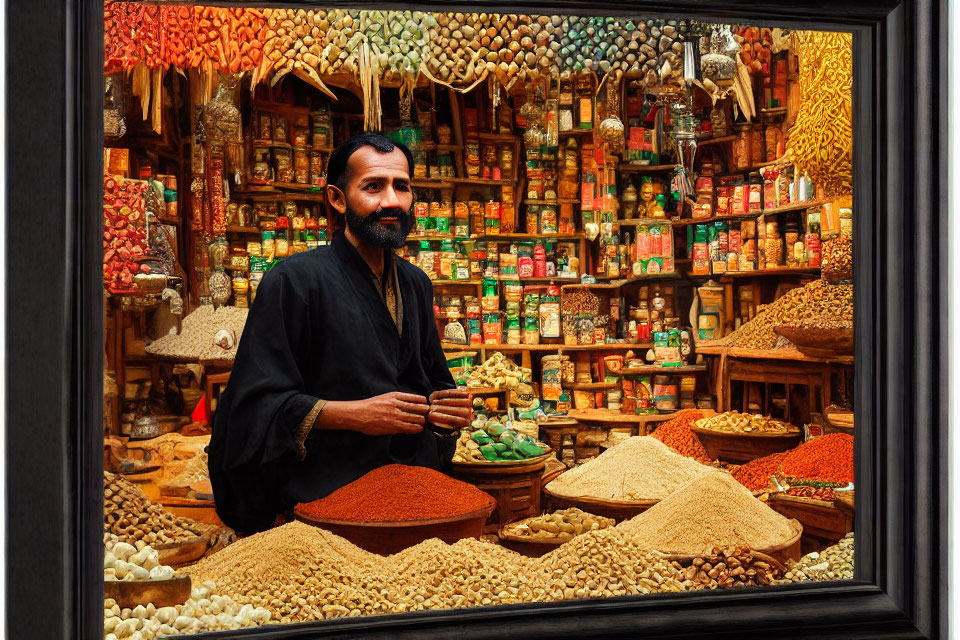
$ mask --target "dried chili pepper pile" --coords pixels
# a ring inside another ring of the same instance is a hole
[[[145,230],[145,201],[144,194],[147,187],[146,182],[110,176],[104,176],[103,216],[104,220],[103,245],[104,254],[103,263],[103,281],[111,292],[117,293],[134,290],[134,276],[142,269],[137,260],[148,252]]]
[[[834,482],[854,482],[854,437],[847,434],[835,433],[823,435],[788,452],[782,463],[784,474],[789,477]]]
[[[367,521],[404,521],[457,516],[481,509],[491,504],[492,498],[472,485],[456,480],[429,468],[392,464],[371,471],[357,480],[341,488],[322,499],[298,505],[296,509],[297,513],[315,517],[362,522]]]
[[[651,435],[678,453],[702,463],[709,464],[713,461],[700,441],[692,431],[691,426],[695,421],[704,417],[701,411],[694,409],[681,410],[673,419],[659,425]]]
[[[782,452],[756,459],[732,471],[733,477],[751,491],[759,491],[767,488],[771,484],[770,477],[778,473],[782,461],[786,454]]]
[[[785,477],[828,482],[846,483],[854,481],[854,473],[853,436],[838,433],[824,435],[801,445],[789,451],[757,459],[733,471],[734,477],[749,489],[756,491],[767,488],[770,483],[770,476],[779,473]]]

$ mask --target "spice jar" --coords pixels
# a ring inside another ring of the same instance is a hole
[[[447,145],[451,144],[452,131],[450,125],[443,124],[436,127],[438,143],[443,145]]]
[[[325,186],[326,180],[324,169],[324,154],[320,153],[310,153],[310,180],[309,184],[312,186]]]
[[[258,113],[258,139],[268,141],[272,139],[273,131],[273,117],[271,113],[262,111]]]
[[[276,148],[274,152],[275,169],[276,181],[283,183],[292,183],[294,180],[294,169],[292,161],[292,152],[288,149]]]
[[[308,184],[310,176],[310,166],[308,153],[306,147],[295,147],[293,151],[294,181],[299,184]]]
[[[289,135],[288,128],[288,122],[286,118],[280,115],[274,117],[273,138],[274,141],[283,142],[288,142]]]
[[[737,170],[743,171],[748,169],[752,162],[751,158],[752,142],[749,125],[741,125],[737,127],[738,133],[738,137],[733,146],[734,164]]]
[[[253,151],[253,165],[251,171],[251,176],[253,180],[262,181],[268,181],[271,177],[271,171],[269,162],[270,154],[270,149],[263,147],[255,147]]]

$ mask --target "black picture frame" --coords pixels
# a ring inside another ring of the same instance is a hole
[[[857,447],[856,578],[853,582],[523,605],[342,620],[216,634],[220,637],[297,638],[354,635],[397,638],[542,637],[587,633],[602,637],[946,638],[947,465],[946,322],[939,297],[946,292],[946,145],[940,143],[946,121],[946,1],[925,0],[779,3],[768,0],[688,0],[614,3],[577,0],[529,0],[511,10],[543,13],[650,14],[854,31],[854,74]],[[5,231],[7,288],[7,630],[11,638],[101,638],[102,380],[103,346],[99,186],[102,174],[102,1],[20,0],[7,2],[7,210]],[[492,10],[508,3],[484,0],[466,5],[434,1],[416,6],[441,10]],[[299,4],[293,2],[209,2],[217,5],[272,6]]]

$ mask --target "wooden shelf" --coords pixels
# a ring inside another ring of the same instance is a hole
[[[430,281],[435,285],[443,285],[441,286],[450,285],[478,286],[482,284],[482,280],[452,280],[438,279]]]
[[[633,218],[613,221],[622,226],[660,225],[672,224],[672,220],[669,218]]]
[[[525,199],[521,202],[526,205],[555,205],[560,204],[560,199],[543,199],[539,200],[533,199]]]
[[[630,164],[618,165],[616,171],[622,173],[656,173],[672,171],[677,167],[676,163],[671,164],[659,165],[632,165]]]
[[[443,144],[436,143],[436,151],[441,152],[446,152],[461,151],[465,149],[465,145]]]
[[[293,150],[293,145],[285,142],[268,140],[258,140],[254,139],[252,146],[261,148],[266,147],[273,147]]]
[[[807,201],[799,202],[770,209],[763,210],[763,215],[774,215],[782,213],[800,211],[806,210],[812,208],[819,207],[832,201],[830,200],[811,200]]]
[[[721,144],[730,142],[734,142],[738,139],[738,135],[731,135],[727,136],[713,138],[708,138],[700,140],[697,140],[698,147],[707,146],[717,144]]]
[[[768,350],[731,347],[720,345],[707,344],[696,346],[696,353],[706,355],[724,355],[730,358],[782,360],[800,362],[835,363],[837,364],[854,365],[854,356],[840,355],[828,358],[814,358],[804,355],[796,349],[784,348]]]
[[[255,226],[251,227],[231,226],[227,226],[225,230],[229,233],[254,234],[260,234],[262,230]]]
[[[821,269],[817,267],[783,267],[774,269],[760,269],[749,271],[733,271],[721,273],[703,274],[686,274],[691,278],[750,278],[774,276],[797,275],[820,275]]]
[[[482,142],[517,142],[521,140],[520,135],[497,133],[478,133],[478,139]]]
[[[677,367],[667,367],[656,365],[646,365],[638,367],[623,367],[617,375],[631,375],[662,374],[666,375],[695,373],[708,371],[707,365],[693,365]]]
[[[415,178],[411,180],[411,186],[415,188],[428,188],[451,189],[455,186],[451,179],[445,178]]]
[[[312,192],[294,192],[280,191],[270,187],[262,189],[242,191],[231,191],[231,196],[243,199],[249,199],[255,201],[277,201],[284,200],[307,201],[322,203],[326,203],[326,196],[324,191]]]
[[[639,276],[632,276],[624,278],[621,277],[613,278],[606,276],[595,276],[599,283],[600,280],[609,281],[608,284],[619,287],[635,282],[645,282],[659,280],[664,280],[679,279],[683,277],[679,272],[673,271],[671,272],[665,272],[654,274],[642,274]]]
[[[587,238],[585,233],[579,232],[572,234],[525,234],[521,233],[503,234],[486,235],[472,236],[476,240],[491,241],[504,240],[502,241],[521,240],[537,240],[541,239],[548,240],[578,240]]]
[[[504,276],[498,276],[496,280],[503,281],[518,281],[523,284],[551,284],[574,283],[579,282],[578,278],[544,277],[528,277],[524,278],[520,277]]]
[[[579,421],[596,422],[626,423],[645,424],[652,422],[664,422],[673,418],[677,412],[658,414],[646,414],[642,415],[622,414],[618,412],[605,409],[572,409],[567,412],[568,417]]]
[[[761,211],[743,214],[723,215],[710,216],[705,218],[689,219],[675,219],[671,221],[674,228],[683,228],[688,226],[708,224],[720,221],[730,221],[755,220],[764,213]]]
[[[316,189],[321,190],[325,187],[314,187],[308,184],[296,183],[275,182],[272,184],[276,188],[285,189],[293,191],[299,191],[310,192]]]
[[[407,235],[406,242],[429,241],[444,241],[448,240],[452,241],[457,240],[469,240],[469,237],[458,237],[453,235],[441,234],[412,235]]]
[[[497,180],[477,178],[453,178],[447,180],[455,184],[463,184],[487,186],[493,187],[497,186],[512,185],[516,184],[516,180]]]
[[[616,389],[620,386],[618,382],[593,382],[589,383],[576,383],[564,385],[565,387],[573,390],[592,391],[599,391]]]
[[[558,132],[559,137],[584,136],[592,136],[594,132],[593,128],[587,129],[575,128],[570,130]]]
[[[566,351],[606,351],[629,350],[647,349],[652,347],[652,343],[633,344],[621,343],[611,343],[587,345],[541,344],[532,345],[518,344],[470,344],[464,345],[442,342],[443,349],[452,349],[461,350],[465,348],[474,349],[484,349],[498,351],[549,351],[553,352]]]

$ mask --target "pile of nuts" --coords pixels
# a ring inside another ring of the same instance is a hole
[[[333,62],[339,62],[340,48],[334,56],[327,56],[330,52],[330,44],[324,49],[323,42],[342,37],[344,33],[331,29],[324,10],[264,9],[263,14],[267,24],[261,37],[264,43],[264,65],[259,69],[254,81],[267,77],[272,72],[282,74],[300,70],[317,83],[321,82],[318,74],[324,73]]]
[[[537,539],[545,539],[566,541],[585,532],[614,526],[615,520],[590,514],[574,507],[527,519],[514,524],[508,525],[505,529],[508,533]]]
[[[777,336],[774,331],[774,327],[792,323],[808,323],[822,320],[845,321],[853,322],[853,285],[849,284],[832,285],[822,280],[817,280],[804,286],[791,290],[769,305],[762,305],[754,318],[723,339],[722,343],[729,346],[756,349],[772,349],[777,342]]]
[[[121,541],[115,534],[104,534],[105,553],[104,558],[104,581],[134,581],[167,580],[172,579],[176,571],[171,567],[160,564],[158,551],[149,546],[144,546],[138,550],[134,545]]]
[[[741,414],[737,411],[730,411],[706,418],[702,418],[693,422],[696,428],[713,431],[729,433],[781,433],[785,434],[800,433],[800,429],[794,425],[762,415]]]
[[[823,278],[832,284],[852,281],[853,275],[853,246],[851,238],[847,235],[841,235],[836,238],[826,241],[823,246],[822,267]]]
[[[500,352],[496,352],[481,365],[471,369],[467,383],[468,388],[486,387],[503,388],[519,390],[521,385],[530,380],[531,372],[530,368],[522,368],[509,358],[505,356]]]
[[[363,32],[382,72],[385,81],[396,82],[404,75],[414,77],[418,72],[428,45],[437,35],[437,21],[431,14],[419,11],[365,11],[361,13]]]
[[[839,542],[819,552],[813,552],[802,557],[799,562],[791,562],[783,578],[775,583],[784,583],[802,581],[821,581],[852,580],[854,576],[854,532],[849,532]]]
[[[172,514],[148,499],[141,489],[118,475],[104,472],[104,530],[117,536],[120,541],[134,544],[139,551],[147,545],[176,543],[192,539],[207,532],[211,526]]]
[[[216,585],[209,581],[192,589],[191,596],[185,604],[158,608],[152,603],[138,605],[132,609],[120,607],[115,600],[108,598],[104,600],[104,640],[147,640],[174,635],[189,634],[257,626],[269,622],[271,615],[269,611],[248,604],[240,605],[228,597],[215,594]]]
[[[726,549],[715,548],[711,556],[690,558],[683,561],[674,561],[673,565],[683,574],[683,586],[689,590],[768,585],[780,577],[782,571],[778,566],[758,558],[748,549],[740,547]]]
[[[238,339],[242,334],[248,312],[247,308],[224,306],[214,310],[213,305],[202,305],[182,320],[180,333],[163,336],[147,345],[145,349],[148,354],[195,360],[232,360],[235,356],[239,340],[234,340],[231,348],[225,349],[213,343],[215,337],[221,329],[233,333]]]

